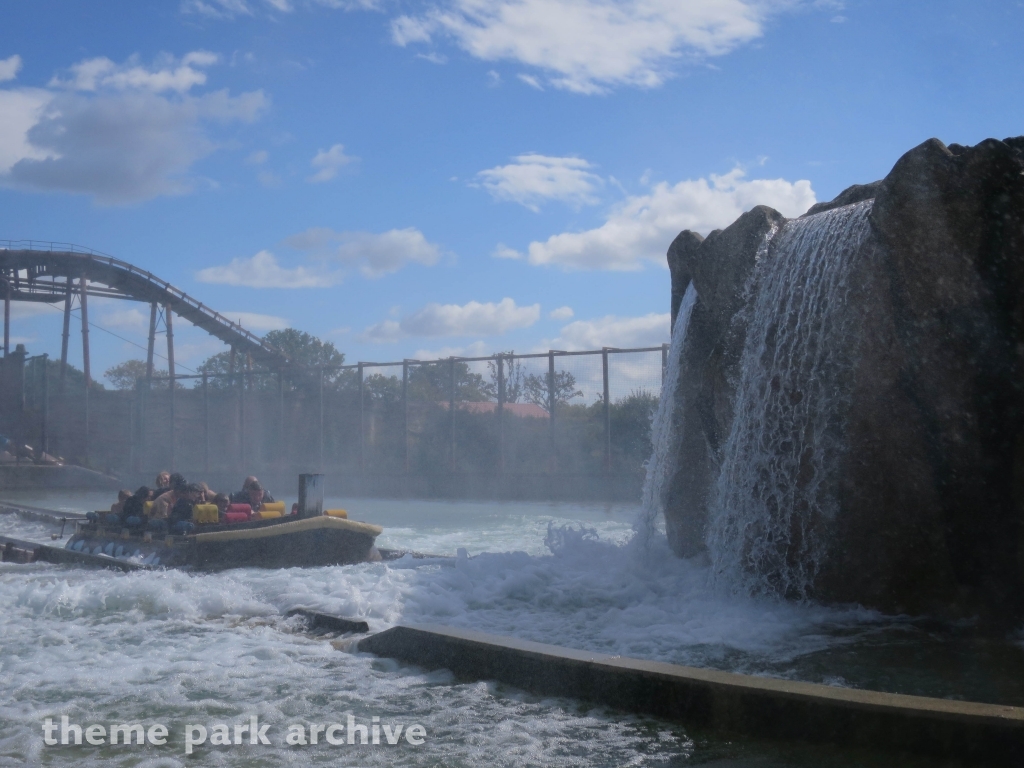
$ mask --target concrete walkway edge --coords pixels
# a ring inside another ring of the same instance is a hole
[[[396,626],[360,641],[358,650],[431,668],[448,668],[461,679],[493,679],[540,694],[576,698],[631,712],[651,715],[707,730],[766,739],[791,740],[856,746],[861,748],[963,758],[989,765],[1024,765],[1024,708],[895,694],[738,674],[600,654],[437,625]]]

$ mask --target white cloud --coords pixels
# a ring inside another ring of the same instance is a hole
[[[400,325],[397,321],[391,320],[384,320],[365,329],[362,335],[364,339],[368,341],[388,343],[398,341],[402,336]]]
[[[443,65],[447,63],[447,57],[442,54],[431,52],[426,54],[417,54],[417,57],[438,65]]]
[[[500,242],[495,248],[491,255],[495,258],[508,259],[515,260],[523,258],[523,254],[518,251],[507,246]]]
[[[357,267],[365,277],[374,278],[393,273],[410,263],[432,266],[438,262],[442,254],[441,247],[429,242],[417,228],[394,229],[381,233],[357,232],[336,232],[329,228],[312,228],[285,240],[286,245],[297,250],[310,251],[348,267]]]
[[[392,21],[392,40],[400,46],[430,42],[435,35],[449,36],[461,49],[484,61],[511,60],[545,71],[552,86],[582,93],[597,93],[615,86],[657,87],[670,75],[676,60],[722,55],[761,36],[766,18],[771,12],[794,4],[793,0],[604,0],[441,0],[420,16],[400,16]]]
[[[149,312],[144,313],[136,307],[115,309],[101,314],[100,324],[106,327],[131,331],[148,332],[149,322]]]
[[[276,316],[251,312],[221,311],[221,315],[229,320],[237,323],[247,330],[267,332],[274,330],[282,330],[288,328],[290,324],[287,319]]]
[[[29,140],[28,133],[40,120],[53,97],[50,92],[42,89],[26,88],[8,90],[0,89],[0,182],[13,165],[23,159],[40,160],[53,156],[53,152],[33,145]]]
[[[544,89],[537,77],[524,73],[516,74],[518,79],[533,88],[540,91],[544,91]]]
[[[23,89],[0,89],[0,185],[43,191],[62,191],[92,195],[103,204],[138,202],[162,194],[179,194],[189,191],[194,183],[187,173],[192,164],[218,146],[210,135],[213,125],[252,122],[265,110],[269,102],[261,90],[232,97],[226,90],[191,96],[188,91],[205,80],[205,75],[196,68],[212,64],[217,56],[199,50],[177,60],[163,59],[156,69],[145,69],[134,58],[124,65],[116,65],[108,59],[89,59],[71,68],[71,78],[56,81],[63,90]]]
[[[670,313],[651,313],[640,317],[619,317],[611,315],[594,320],[572,322],[562,328],[558,338],[545,345],[550,348],[561,349],[569,351],[592,349],[599,349],[604,346],[626,348],[657,346],[668,341],[670,333]]]
[[[245,160],[246,164],[255,165],[259,165],[265,163],[269,156],[268,152],[265,150],[257,150],[249,154]]]
[[[337,175],[338,170],[351,162],[353,158],[344,154],[344,148],[342,144],[335,144],[328,150],[319,150],[310,163],[311,167],[318,171],[306,180],[313,183],[327,182]]]
[[[513,163],[481,171],[476,175],[482,186],[488,190],[495,199],[516,202],[535,212],[539,210],[539,205],[547,200],[559,200],[576,207],[599,202],[593,193],[604,183],[599,177],[589,171],[593,166],[585,160],[574,157],[553,157],[531,153],[515,157]]]
[[[482,357],[491,355],[491,349],[484,341],[477,341],[465,346],[444,346],[434,350],[426,349],[418,349],[413,354],[413,359],[420,360],[434,360],[452,357]]]
[[[528,251],[528,262],[537,265],[557,265],[567,269],[637,270],[647,261],[663,266],[668,245],[681,230],[690,229],[705,234],[713,229],[725,227],[750,208],[762,204],[775,208],[788,217],[801,215],[817,201],[808,180],[792,182],[781,179],[746,180],[744,172],[737,168],[725,175],[680,182],[673,186],[663,182],[655,185],[649,194],[629,197],[612,211],[602,226],[582,232],[557,234],[542,242],[531,242]]]
[[[564,306],[552,310],[549,314],[549,318],[556,320],[566,320],[571,318],[574,316],[574,312],[571,307]]]
[[[409,336],[437,337],[478,336],[500,335],[509,331],[529,327],[540,318],[540,305],[517,306],[514,300],[506,297],[499,302],[482,303],[471,301],[464,305],[429,303],[414,313],[403,317],[400,321],[386,320],[367,328],[363,334],[366,339],[373,341],[392,341]]]
[[[274,11],[287,13],[295,10],[295,5],[289,0],[263,0],[254,4],[244,0],[183,0],[180,6],[181,13],[202,15],[209,18],[230,20],[240,16],[254,16],[257,10]],[[315,5],[344,10],[373,10],[378,8],[380,0],[309,0],[305,5]]]
[[[22,66],[22,60],[20,56],[16,54],[4,59],[0,59],[0,82],[15,79]]]
[[[487,83],[489,87],[496,87],[500,85],[502,81],[500,74],[494,70],[489,70],[487,73]]]
[[[264,250],[249,258],[234,258],[228,265],[205,268],[196,273],[196,278],[199,282],[256,288],[312,288],[329,287],[340,281],[340,275],[313,270],[303,266],[288,269],[280,266],[272,252]]]
[[[207,76],[201,69],[215,64],[220,60],[217,54],[201,50],[186,54],[180,61],[168,56],[159,57],[156,68],[148,68],[140,64],[138,55],[134,55],[120,66],[105,56],[81,61],[70,68],[71,75],[69,79],[53,78],[49,85],[53,87],[92,92],[105,88],[120,90],[131,89],[141,89],[156,93],[170,91],[185,93],[195,86],[205,84]]]

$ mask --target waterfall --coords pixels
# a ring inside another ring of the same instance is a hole
[[[850,312],[846,311],[850,265],[870,229],[871,200],[801,219],[787,221],[761,255],[751,279],[747,334],[741,358],[732,426],[722,452],[722,465],[710,506],[707,545],[713,568],[711,578],[723,586],[799,599],[809,598],[813,582],[825,558],[829,528],[836,515],[835,487],[838,461],[844,450],[843,431],[853,344]]]
[[[663,494],[664,486],[675,467],[679,442],[674,423],[675,395],[679,380],[680,369],[690,316],[697,299],[696,288],[691,280],[686,290],[679,308],[672,332],[670,348],[658,406],[652,421],[651,441],[653,448],[652,456],[646,464],[646,471],[642,494],[642,513],[637,525],[637,535],[645,543],[650,539],[658,516],[663,513]]]

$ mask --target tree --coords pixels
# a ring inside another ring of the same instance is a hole
[[[287,356],[300,367],[294,372],[286,371],[289,389],[307,388],[312,384],[319,385],[317,368],[324,367],[324,387],[337,389],[351,384],[353,377],[351,372],[337,370],[344,363],[345,357],[331,342],[326,342],[308,333],[291,328],[268,332],[263,339]],[[247,360],[245,354],[237,354],[235,360],[234,381],[231,380],[231,354],[229,350],[209,357],[199,366],[198,372],[209,374],[209,386],[220,389],[236,386],[245,372]],[[277,388],[276,377],[255,374],[249,383],[250,388],[257,391],[273,391]],[[313,369],[304,376],[300,372],[304,368]],[[201,381],[197,380],[196,386],[201,386]]]
[[[531,374],[524,379],[525,400],[546,409],[550,406],[548,385],[550,377],[550,372],[543,375]],[[568,371],[554,371],[554,396],[556,405],[568,404],[571,400],[577,397],[583,397],[582,391],[578,389],[574,375]]]
[[[141,360],[129,360],[110,368],[104,373],[104,377],[110,381],[116,390],[135,390],[137,380],[146,378],[147,363]],[[168,377],[165,373],[154,371],[152,382],[153,389],[166,389]],[[182,382],[176,382],[176,388],[183,388]]]
[[[410,366],[409,375],[410,398],[435,402],[448,401],[451,397],[452,362],[442,361],[435,363]],[[493,397],[492,389],[484,380],[483,376],[471,371],[468,363],[455,361],[455,400],[460,401],[485,401]]]
[[[487,362],[491,380],[488,390],[492,397],[496,397],[499,390],[497,357],[503,358],[502,375],[504,383],[504,401],[508,403],[517,403],[525,394],[524,377],[521,361],[514,357],[514,350],[503,353],[498,353],[495,358]]]
[[[651,431],[653,418],[659,403],[659,396],[641,388],[632,392],[626,397],[611,405],[611,426],[614,446],[629,463],[639,466],[652,454]]]

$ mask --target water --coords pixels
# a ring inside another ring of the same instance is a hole
[[[159,571],[128,574],[53,566],[0,564],[0,765],[65,764],[70,753],[84,765],[184,765],[182,734],[186,723],[236,722],[256,713],[279,743],[292,722],[342,722],[349,713],[364,723],[377,714],[385,722],[425,725],[429,737],[422,747],[208,747],[197,764],[227,766],[312,764],[437,766],[504,765],[596,766],[715,764],[746,766],[864,764],[847,754],[718,739],[656,720],[632,717],[566,700],[540,698],[493,683],[460,683],[445,675],[336,649],[329,642],[304,635],[282,614],[294,607],[308,607],[365,619],[374,632],[404,621],[442,623],[601,652],[844,685],[1023,704],[1021,648],[1006,640],[982,642],[964,625],[959,640],[917,621],[887,618],[856,607],[827,608],[753,597],[724,596],[708,587],[708,567],[673,557],[662,537],[651,540],[642,559],[628,540],[639,506],[432,502],[330,499],[353,515],[390,526],[381,543],[448,554],[468,543],[471,557],[309,569],[241,569],[211,574]],[[167,722],[173,733],[168,747],[89,747],[71,753],[41,746],[42,718],[65,714],[78,723]],[[21,495],[20,502],[84,512],[109,500],[101,496]],[[0,514],[5,531],[46,540],[57,528]]]
[[[690,316],[698,298],[695,284],[691,281],[688,285],[681,302],[672,333],[672,338],[658,407],[652,422],[651,437],[653,452],[647,464],[642,494],[642,505],[643,513],[640,517],[637,533],[645,544],[655,535],[658,520],[663,519],[664,511],[663,495],[665,482],[670,478],[675,469],[679,443],[678,429],[673,416],[683,350],[685,346]]]
[[[845,311],[849,268],[870,230],[869,217],[872,200],[802,219],[788,220],[760,256],[751,287],[753,302],[740,368],[733,424],[723,450],[723,462],[711,505],[707,542],[716,581],[749,591],[807,599],[826,553],[830,524],[837,512],[834,498],[835,468],[843,450],[843,427],[852,341],[851,313]]]

